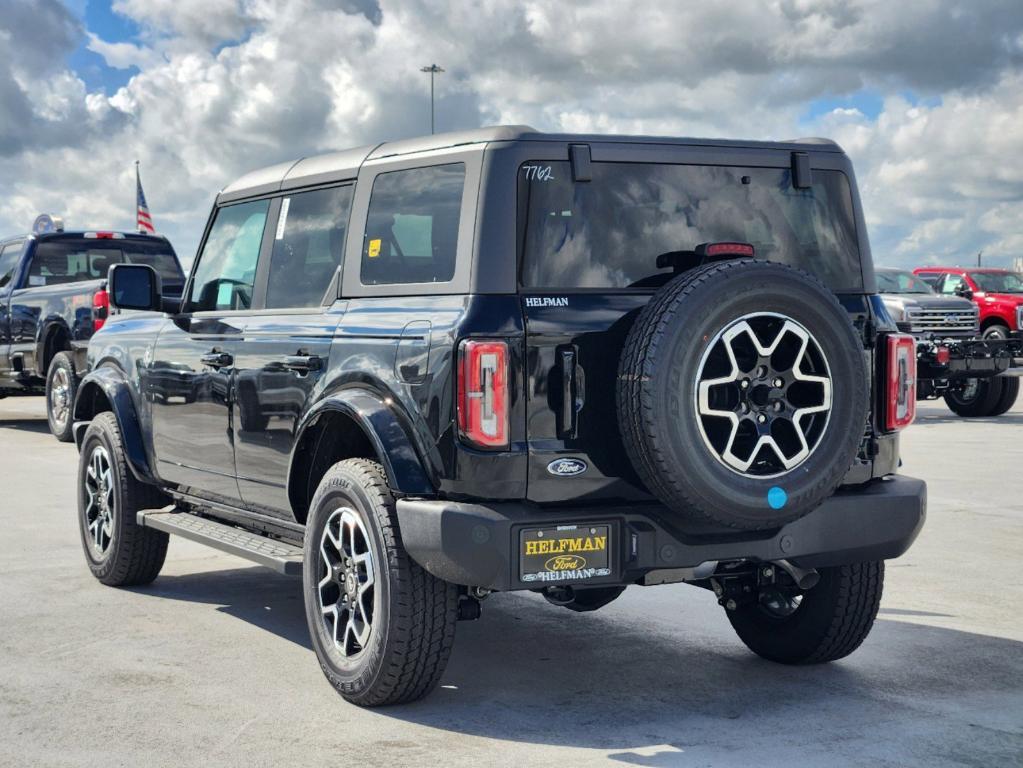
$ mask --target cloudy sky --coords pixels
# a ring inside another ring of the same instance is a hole
[[[1023,250],[1023,2],[1016,0],[747,0],[684,2],[447,0],[0,0],[0,236],[23,232],[40,210],[63,214],[70,226],[134,226],[134,159],[140,159],[147,197],[157,228],[172,238],[185,262],[191,260],[216,191],[246,170],[312,153],[429,132],[428,79],[417,70],[434,60],[448,71],[438,78],[438,131],[501,123],[526,123],[540,129],[758,138],[824,135],[840,141],[857,167],[876,263],[969,262],[983,249],[985,263],[1007,264]]]

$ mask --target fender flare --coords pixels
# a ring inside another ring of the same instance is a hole
[[[132,472],[139,481],[156,484],[158,480],[153,474],[142,436],[142,430],[131,394],[131,385],[125,373],[119,368],[107,365],[95,369],[85,376],[79,384],[73,410],[74,425],[73,430],[76,445],[80,451],[88,423],[96,413],[92,407],[96,396],[101,394],[109,404],[120,429],[127,462]]]
[[[46,348],[50,338],[55,334],[61,332],[66,334],[69,344],[73,337],[70,328],[63,317],[57,315],[48,317],[41,321],[38,328],[35,347],[35,368],[38,375],[44,378],[48,375],[48,361],[44,366]]]
[[[294,491],[296,454],[302,445],[307,430],[323,416],[330,413],[341,413],[354,421],[362,430],[373,446],[387,476],[390,487],[403,494],[433,496],[436,491],[415,449],[409,428],[405,427],[394,409],[387,404],[382,396],[370,390],[362,388],[346,388],[326,397],[315,404],[303,417],[298,427],[288,471],[288,496]]]

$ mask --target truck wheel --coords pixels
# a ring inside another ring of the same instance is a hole
[[[1009,330],[1007,326],[998,324],[993,325],[983,332],[982,337],[984,339],[1007,339],[1009,336]]]
[[[156,487],[139,482],[127,467],[120,430],[114,414],[109,411],[97,414],[86,431],[79,460],[78,485],[78,516],[82,543],[89,569],[99,581],[110,586],[126,586],[148,584],[156,578],[165,562],[169,534],[137,525],[136,515],[139,510],[158,508],[167,504],[166,498]]]
[[[1001,392],[998,400],[988,415],[993,417],[1002,415],[1012,408],[1018,398],[1020,387],[1020,382],[1018,378],[1014,377],[999,377],[1001,384]]]
[[[774,528],[804,516],[834,492],[857,454],[867,418],[869,385],[862,344],[846,312],[832,292],[809,274],[783,264],[737,259],[708,265],[676,277],[643,309],[627,336],[619,366],[618,383],[619,424],[626,449],[645,486],[695,531],[708,524],[753,530]]]
[[[948,408],[958,415],[967,418],[989,417],[999,404],[1003,389],[1002,385],[1003,377],[996,377],[984,379],[964,379],[952,385],[943,396]]]
[[[408,556],[402,544],[394,502],[380,464],[363,459],[350,459],[335,464],[322,479],[311,503],[305,534],[303,578],[306,615],[313,646],[326,678],[347,701],[364,706],[378,706],[415,701],[430,692],[442,676],[453,644],[458,605],[458,587],[431,576]]]
[[[73,422],[72,413],[78,382],[73,360],[69,352],[59,352],[53,357],[48,370],[46,382],[46,397],[48,422],[51,433],[61,442],[73,442]]]
[[[875,620],[883,590],[884,570],[883,560],[819,569],[820,579],[817,585],[800,596],[784,600],[774,599],[744,606],[726,612],[730,622],[741,640],[755,653],[772,661],[788,664],[808,664],[828,662],[842,658],[853,652],[869,634]]]

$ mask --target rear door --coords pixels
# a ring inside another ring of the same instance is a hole
[[[592,145],[585,163],[529,160],[518,167],[520,265],[519,280],[527,338],[527,428],[530,451],[528,497],[539,502],[553,502],[583,494],[593,499],[646,499],[619,436],[616,398],[620,352],[639,311],[678,269],[694,267],[699,244],[726,241],[754,244],[758,258],[786,262],[815,273],[837,293],[864,291],[853,198],[841,155],[814,157],[813,188],[795,189],[791,179],[792,154],[788,151],[615,145]]]
[[[344,250],[352,197],[352,184],[293,193],[278,199],[279,215],[264,253],[269,259],[260,269],[259,308],[246,318],[244,333],[236,343],[233,417],[237,476],[242,499],[249,507],[259,507],[288,518],[292,517],[285,483],[298,423],[322,385],[335,330],[344,311],[344,304],[336,300],[338,272]]]
[[[235,469],[231,401],[231,385],[242,334],[252,309],[261,244],[270,237],[264,232],[270,225],[271,200],[261,199],[221,207],[215,214],[192,275],[182,312],[166,324],[155,344],[151,360],[146,367],[142,389],[151,406],[155,452],[160,476],[166,481],[180,484],[200,495],[235,503],[240,499]]]

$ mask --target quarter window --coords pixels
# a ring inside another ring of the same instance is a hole
[[[269,206],[269,200],[261,200],[224,207],[219,209],[195,270],[189,300],[191,311],[216,310],[244,310],[251,306],[252,294],[260,248]]]
[[[267,287],[266,308],[297,308],[318,306],[341,260],[352,196],[352,186],[344,186],[307,192],[283,198],[273,246]]]
[[[450,281],[454,276],[465,167],[464,162],[384,173],[377,176],[373,184],[362,253],[361,280],[364,285],[442,282]]]

